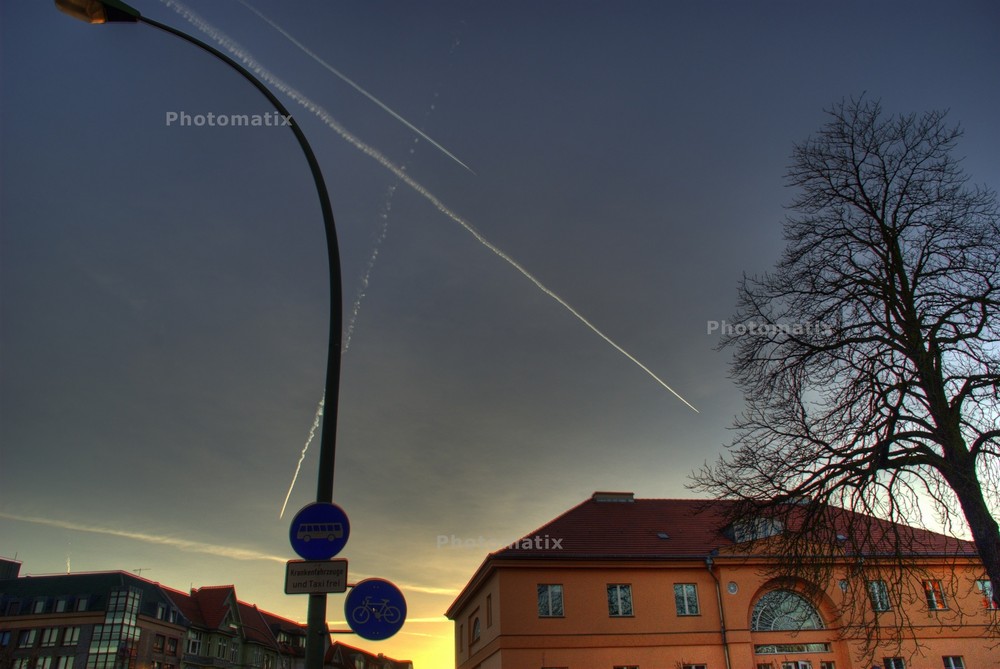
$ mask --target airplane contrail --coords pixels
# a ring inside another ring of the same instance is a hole
[[[387,235],[392,202],[397,184],[391,184],[387,191],[385,203],[379,216],[380,220],[374,244],[368,261],[365,267],[348,322],[345,330],[342,351],[345,352],[349,349],[356,323],[370,280],[381,246]]]
[[[430,137],[410,123],[404,118],[358,84],[325,61],[295,38],[271,19],[244,0],[236,0],[267,23],[312,59],[373,102],[407,127],[429,142],[440,151],[471,173],[476,174],[473,170],[456,156]]]
[[[302,464],[311,443],[320,424],[324,409],[325,401],[325,392],[319,401],[313,423],[310,429],[299,459],[294,472],[293,477],[279,514],[279,520],[283,517],[288,502],[301,469]]]
[[[315,115],[343,139],[387,169],[403,182],[472,235],[484,246],[510,265],[602,339],[636,365],[693,411],[700,413],[695,407],[651,370],[594,325],[556,293],[547,287],[524,267],[491,242],[469,222],[446,206],[440,199],[375,148],[367,144],[345,128],[322,107],[276,76],[264,67],[238,44],[206,22],[192,11],[176,0],[161,0],[161,2],[175,11],[196,28],[210,37],[260,78]]]
[[[82,524],[68,521],[0,512],[0,517],[16,521],[64,529],[129,539],[152,544],[167,546],[188,552],[202,553],[239,560],[255,560],[285,563],[288,558],[260,552],[256,550],[217,545],[174,537]]]

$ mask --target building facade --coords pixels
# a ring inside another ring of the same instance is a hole
[[[19,577],[19,563],[0,559],[0,612],[0,669],[304,669],[306,626],[239,600],[233,585],[205,587],[182,592],[122,571]],[[365,658],[364,669],[404,668],[413,666],[353,648]],[[340,667],[341,654],[327,652],[325,665],[333,669]]]
[[[781,555],[745,553],[739,533],[724,525],[726,503],[701,500],[635,499],[631,493],[595,493],[593,497],[513,544],[489,555],[445,614],[454,622],[457,669],[762,669],[980,669],[1000,667],[1000,639],[994,638],[997,612],[980,564],[970,544],[919,530],[922,554],[912,558],[913,599],[890,599],[885,581],[860,582],[847,562],[831,571],[837,576],[827,583],[775,577],[770,569]],[[876,620],[888,626],[904,608],[911,624],[902,643],[870,644],[871,628],[845,623],[846,592],[860,586],[869,609],[853,620]]]

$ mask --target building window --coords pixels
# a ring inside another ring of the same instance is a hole
[[[640,668],[636,665],[616,665],[612,668],[615,669],[638,669]]]
[[[820,661],[820,669],[836,669],[835,661]]]
[[[811,661],[785,661],[781,663],[781,669],[813,669]]]
[[[156,611],[155,615],[156,619],[160,620],[164,620],[166,616],[166,607],[162,604],[156,604]]]
[[[779,654],[802,653],[828,653],[832,651],[829,643],[799,643],[797,644],[774,644],[754,645],[754,654]],[[771,663],[767,663],[769,668]]]
[[[873,610],[877,612],[885,612],[891,610],[891,606],[887,586],[884,580],[873,580],[868,582],[869,595]]]
[[[202,636],[201,632],[193,630],[189,630],[188,634],[186,652],[193,655],[201,655]]]
[[[10,644],[11,636],[11,631],[7,630],[2,630],[4,631],[0,631],[0,648],[5,648]]]
[[[560,584],[540,584],[537,586],[538,604],[538,615],[541,617],[560,617],[564,615],[563,598],[563,586]]]
[[[152,647],[154,652],[163,653],[165,646],[165,636],[159,634],[155,634]]]
[[[997,610],[999,607],[995,598],[994,600],[992,582],[987,579],[981,579],[976,581],[976,587],[983,599],[984,608],[991,610]]]
[[[74,646],[78,644],[81,629],[79,626],[67,627],[64,633],[62,645],[65,646]]]
[[[784,529],[781,521],[772,518],[760,517],[755,517],[744,520],[737,521],[723,531],[734,543],[741,543],[754,540],[764,539],[781,533]]]
[[[787,590],[775,590],[767,593],[759,599],[754,608],[752,616],[752,631],[762,631],[823,629],[823,623],[817,611],[804,597],[797,593]]]
[[[74,656],[59,656],[56,660],[55,665],[55,669],[72,669],[73,666]]]
[[[884,669],[906,669],[904,660],[900,657],[893,657],[891,658],[887,657],[883,659],[883,663]]]
[[[41,644],[42,647],[53,647],[57,644],[59,632],[59,628],[46,628],[42,631]]]
[[[764,662],[766,663],[757,663],[756,668],[757,669],[773,669],[773,664],[769,662]]]
[[[37,629],[30,629],[21,631],[18,638],[18,648],[29,648],[34,646],[37,636]]]
[[[32,613],[39,614],[45,612],[46,605],[46,601],[43,599],[38,599],[33,602]]]
[[[65,598],[60,598],[56,600],[55,611],[59,613],[66,612],[68,605],[68,600]]]
[[[674,590],[676,610],[678,616],[699,615],[699,606],[697,594],[697,588],[695,584],[674,584]]]
[[[216,657],[220,659],[225,659],[228,646],[226,637],[221,637],[217,639]]]
[[[470,628],[470,644],[476,642],[480,639],[481,633],[481,627],[480,620],[477,616],[472,622]]]
[[[39,658],[35,666],[35,669],[51,669],[52,665],[52,656],[44,656]]]
[[[625,584],[613,584],[607,586],[607,592],[608,610],[610,616],[633,616],[631,585]]]
[[[487,620],[486,624],[487,628],[491,627],[493,622],[492,607],[492,595],[488,594],[486,600],[486,606],[487,610],[486,612]]]
[[[707,669],[707,664],[683,664],[681,669]]]
[[[943,663],[944,669],[965,669],[964,660],[962,656],[943,656]]]
[[[82,596],[77,599],[75,610],[79,612],[87,611],[88,607],[88,599],[86,596]]]
[[[239,645],[237,640],[233,639],[230,644],[230,661],[234,663],[238,661],[239,655]]]
[[[943,592],[942,582],[939,580],[923,580],[923,586],[928,607],[930,610],[942,610],[947,609],[947,604]]]

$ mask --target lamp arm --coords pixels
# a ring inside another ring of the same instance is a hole
[[[307,160],[319,198],[324,225],[329,266],[330,322],[324,404],[324,417],[320,443],[319,469],[316,502],[332,502],[335,462],[337,417],[341,363],[342,331],[343,325],[341,272],[338,242],[329,194],[317,160],[303,132],[295,122],[287,108],[269,89],[244,67],[224,53],[204,42],[170,26],[140,15],[136,17],[138,21],[176,36],[204,50],[230,66],[262,93],[279,113],[290,120],[289,126],[296,138]]]

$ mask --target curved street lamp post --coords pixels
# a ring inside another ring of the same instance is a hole
[[[137,10],[118,0],[55,0],[58,9],[88,23],[143,23],[174,35],[206,51],[231,67],[259,90],[281,115],[289,119],[289,124],[307,160],[319,197],[325,232],[329,265],[330,297],[330,322],[324,405],[324,416],[321,435],[316,501],[330,503],[333,499],[333,490],[340,369],[342,321],[342,293],[339,251],[332,209],[327,189],[315,156],[302,131],[292,118],[288,110],[272,92],[236,61],[209,45],[174,28],[142,16]],[[326,624],[327,594],[310,594],[307,618],[306,669],[322,669],[327,631]]]

